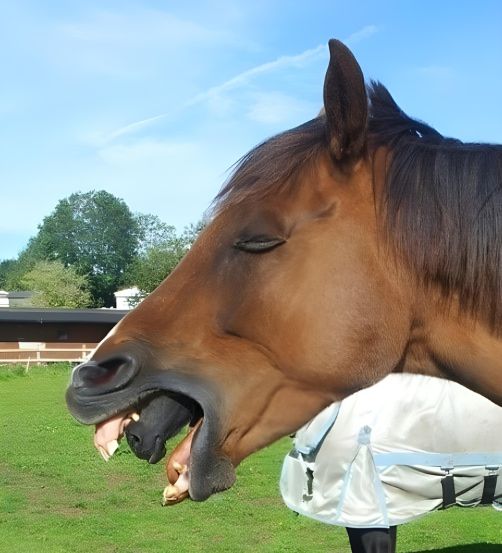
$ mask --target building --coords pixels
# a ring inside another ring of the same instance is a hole
[[[0,290],[0,307],[10,307],[14,308],[23,307],[33,307],[32,303],[32,299],[35,293],[31,291],[14,291],[8,292]]]
[[[36,363],[62,361],[80,362],[86,358],[113,327],[136,303],[140,291],[137,287],[116,291],[116,308],[102,309],[62,309],[34,308],[31,303],[34,292],[10,292],[0,291],[0,363]]]
[[[70,361],[79,362],[85,359],[89,354],[114,326],[119,321],[127,314],[128,310],[110,309],[70,309],[0,308],[0,363],[36,363],[58,361]]]
[[[134,287],[126,289],[120,290],[114,293],[116,300],[116,309],[132,309],[138,302],[141,292],[138,287]]]

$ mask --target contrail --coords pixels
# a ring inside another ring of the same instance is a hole
[[[322,44],[314,48],[306,50],[297,55],[281,56],[273,61],[264,63],[244,71],[222,83],[196,95],[174,110],[131,123],[112,132],[106,136],[104,142],[108,143],[121,136],[133,133],[146,127],[157,121],[174,115],[188,108],[204,102],[208,99],[226,91],[234,89],[246,84],[256,76],[274,71],[281,68],[298,66],[327,56],[327,52],[326,45]],[[344,42],[350,45],[354,44],[369,37],[378,31],[376,25],[369,25],[351,34]]]
[[[351,34],[348,38],[343,41],[350,46],[355,44],[369,37],[378,32],[378,27],[374,25],[368,25],[357,31]]]
[[[142,129],[143,128],[148,126],[152,123],[158,120],[166,117],[169,113],[164,113],[134,122],[120,128],[112,132],[105,137],[104,142],[108,143],[123,135],[130,134]]]
[[[183,107],[191,106],[205,100],[210,97],[225,91],[233,89],[247,83],[249,80],[258,75],[270,72],[284,67],[300,65],[303,63],[325,56],[326,45],[320,45],[315,48],[306,50],[298,55],[288,56],[282,56],[273,61],[262,64],[245,71],[219,85],[210,88],[206,91],[197,95],[186,103]]]

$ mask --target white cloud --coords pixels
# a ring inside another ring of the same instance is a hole
[[[147,9],[140,7],[114,11],[105,11],[95,7],[89,7],[84,14],[36,19],[29,15],[21,32],[34,47],[33,54],[43,58],[43,62],[53,67],[65,75],[90,76],[102,76],[121,79],[136,80],[156,74],[163,70],[180,78],[184,64],[191,60],[193,65],[211,49],[226,46],[236,49],[246,48],[246,44],[237,37],[233,32],[217,24],[212,25],[177,16],[164,10]],[[204,53],[197,57],[197,51]]]
[[[165,114],[155,116],[151,117],[129,124],[114,131],[106,135],[95,134],[94,136],[90,137],[90,143],[94,142],[100,144],[105,144],[113,141],[117,138],[124,135],[133,134],[147,127],[156,121],[165,117]]]
[[[217,86],[211,88],[204,92],[197,95],[187,102],[186,107],[203,101],[211,97],[248,84],[256,76],[286,68],[295,67],[301,67],[312,61],[326,56],[326,49],[325,45],[320,45],[315,48],[306,50],[300,54],[289,56],[282,56],[273,61],[264,63],[242,72],[232,78]]]
[[[247,117],[252,120],[267,125],[282,125],[293,124],[302,119],[306,120],[315,116],[319,110],[313,103],[304,101],[277,91],[267,93],[263,93],[257,94],[254,102],[247,112]]]
[[[101,148],[98,152],[98,156],[105,162],[112,165],[128,166],[151,161],[160,160],[166,163],[170,157],[177,159],[194,157],[198,149],[194,143],[189,143],[154,140],[149,139],[139,141],[129,144],[121,144],[111,145]]]
[[[163,11],[139,9],[125,13],[101,12],[96,13],[85,22],[64,22],[55,26],[58,31],[72,41],[103,46],[107,44],[123,48],[132,49],[141,48],[155,44],[160,45],[163,49],[171,47],[182,47],[187,44],[208,43],[226,43],[233,40],[230,33],[207,28],[194,21],[177,17],[170,13]]]
[[[353,33],[343,41],[350,47],[370,37],[379,31],[378,27],[375,25],[368,25]]]
[[[327,48],[324,43],[313,48],[307,49],[298,54],[281,56],[271,61],[255,66],[240,73],[218,85],[212,87],[192,97],[176,109],[137,121],[119,128],[111,132],[102,139],[106,141],[112,141],[118,138],[144,129],[148,126],[198,104],[207,103],[223,112],[228,111],[225,106],[232,102],[225,100],[224,96],[232,91],[248,86],[259,76],[277,72],[281,70],[293,68],[301,68],[320,60],[327,58]],[[374,25],[368,25],[353,33],[344,41],[348,44],[352,45],[368,38],[378,32],[378,28]],[[265,116],[265,109],[261,103],[256,109],[254,120],[259,121],[261,117],[267,119],[267,122],[271,122],[272,114],[270,109]]]
[[[301,67],[317,59],[319,59],[327,55],[325,45],[320,45],[315,48],[306,50],[297,55],[287,56],[282,56],[273,61],[264,63],[242,72],[222,83],[192,97],[177,109],[151,117],[140,120],[124,126],[113,131],[103,138],[104,142],[109,142],[121,137],[145,128],[153,123],[201,103],[208,102],[215,108],[222,109],[224,100],[223,95],[231,91],[247,85],[255,78],[260,75],[273,72],[281,69],[293,67]]]

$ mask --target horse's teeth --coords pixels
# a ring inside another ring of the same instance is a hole
[[[179,492],[176,486],[170,484],[164,489],[163,496],[163,502],[164,506],[167,502],[170,502],[178,498],[179,494]]]
[[[114,454],[119,447],[118,441],[116,440],[112,440],[106,444],[106,450],[109,456],[109,459]]]
[[[173,497],[178,495],[178,490],[176,486],[169,484],[165,489],[165,496],[168,497]]]
[[[182,474],[187,471],[188,468],[186,464],[182,464],[174,460],[172,465],[178,474]]]
[[[139,414],[135,412],[136,413],[131,414],[130,418],[135,422],[137,422],[139,420],[140,416]]]
[[[104,460],[107,461],[110,459],[110,456],[106,450],[101,445],[100,447],[99,445],[98,450]]]

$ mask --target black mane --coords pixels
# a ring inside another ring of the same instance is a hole
[[[495,330],[501,331],[502,317],[502,145],[467,143],[445,137],[427,124],[411,118],[401,110],[383,85],[373,82],[368,86],[369,106],[368,155],[372,157],[379,146],[389,153],[382,202],[384,216],[383,225],[396,249],[424,283],[438,285],[446,298],[458,297],[461,308],[481,317]],[[313,166],[321,152],[327,152],[325,119],[322,115],[304,124],[271,138],[253,149],[237,163],[234,173],[216,198],[216,207],[251,197],[264,197],[295,185],[297,171]]]

